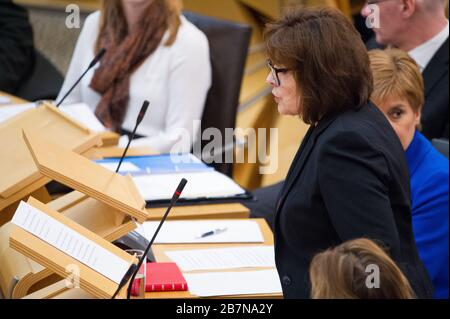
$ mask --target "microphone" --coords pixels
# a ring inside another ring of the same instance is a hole
[[[130,137],[127,145],[121,158],[115,173],[118,173],[122,164],[123,161],[126,155],[132,140],[133,140],[136,133],[136,131],[138,127],[142,121],[147,111],[150,102],[146,100],[143,104],[137,118],[135,127]]]
[[[163,224],[167,218],[169,213],[178,200],[185,187],[187,183],[187,180],[183,178],[180,182],[174,194],[173,194],[171,202],[166,211],[152,238],[143,255],[139,261],[134,272],[131,277],[128,288],[127,293],[127,299],[130,299],[132,286],[134,280],[138,272],[142,265],[142,263],[146,260],[148,252],[149,252]],[[124,279],[127,276],[125,275]]]
[[[61,107],[60,106],[65,100],[68,96],[84,77],[90,69],[91,69],[102,59],[106,52],[106,48],[102,48],[99,52],[94,58],[91,62],[88,67],[85,71],[74,84],[68,91],[64,96],[56,105],[57,108]]]
[[[117,289],[111,299],[115,299],[117,295],[120,291],[127,283],[130,279],[132,275],[133,275],[137,268],[137,264],[132,263],[130,267],[127,272],[122,279]]]

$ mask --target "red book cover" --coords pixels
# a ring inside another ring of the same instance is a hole
[[[146,268],[146,292],[178,291],[188,291],[188,286],[186,281],[177,265],[174,263],[147,263]],[[136,281],[132,288],[132,294],[137,295],[136,286],[135,288]]]

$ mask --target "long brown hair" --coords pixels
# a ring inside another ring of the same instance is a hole
[[[149,4],[148,8],[133,30],[129,32],[121,0],[104,0],[103,5],[102,18],[99,35],[96,44],[98,50],[104,47],[107,51],[95,73],[89,86],[101,95],[101,99],[96,108],[95,113],[105,126],[116,131],[120,130],[127,111],[130,91],[130,80],[131,76],[159,46],[167,31],[171,32],[165,45],[170,45],[175,41],[180,22],[180,13],[181,5],[179,0],[152,0]]]
[[[96,43],[96,53],[101,48],[100,39],[101,36],[109,26],[113,26],[115,31],[113,36],[114,38],[114,43],[118,44],[128,35],[128,28],[121,0],[103,0],[102,3],[101,16],[101,20],[99,36]],[[179,27],[181,23],[180,16],[182,8],[181,0],[151,0],[161,2],[161,6],[164,10],[160,14],[166,16],[166,24],[170,34],[168,39],[164,45],[168,46],[172,45],[176,38]]]
[[[315,299],[410,299],[414,298],[414,294],[407,279],[395,263],[382,248],[369,239],[357,239],[342,244],[336,247],[316,255],[313,259],[310,265],[310,277],[312,286],[311,297]],[[366,282],[368,277],[367,266],[375,265],[379,268],[380,284],[378,288],[369,288]]]
[[[296,6],[289,8],[278,21],[267,25],[265,33],[265,37],[267,44],[267,54],[274,64],[293,71],[301,97],[299,107],[302,120],[308,124],[317,123],[321,118],[329,113],[360,106],[368,102],[373,87],[367,52],[360,35],[349,20],[340,11],[329,8],[305,8]]]

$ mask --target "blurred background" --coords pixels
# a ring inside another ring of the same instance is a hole
[[[240,184],[249,189],[270,185],[284,179],[297,149],[308,127],[295,117],[280,117],[272,97],[270,87],[264,82],[267,75],[266,60],[262,35],[264,26],[267,22],[277,18],[286,6],[295,5],[311,6],[322,5],[334,7],[339,9],[352,19],[361,32],[365,40],[370,36],[370,31],[365,28],[364,21],[359,14],[365,0],[183,0],[184,9],[204,15],[246,24],[251,26],[253,30],[251,42],[245,69],[237,118],[237,127],[244,128],[278,128],[278,169],[272,174],[263,175],[259,174],[260,163],[235,164],[233,171],[233,178]],[[64,26],[67,15],[66,8],[69,4],[77,4],[81,10],[81,25],[87,15],[100,8],[101,0],[81,0],[77,1],[55,0],[16,0],[15,2],[27,8],[34,31],[34,38],[35,46],[55,67],[64,76],[67,70],[75,44],[81,29],[69,29]],[[243,149],[246,154],[253,150]],[[257,145],[250,145],[246,147],[257,147]]]

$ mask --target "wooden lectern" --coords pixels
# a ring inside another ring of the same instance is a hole
[[[88,151],[94,147],[101,145],[101,137],[71,119],[55,107],[49,104],[44,104],[37,108],[26,111],[7,121],[0,124],[0,156],[1,160],[0,171],[1,178],[0,183],[0,226],[9,220],[11,213],[17,208],[14,204],[45,186],[51,179],[41,174],[37,168],[22,136],[22,130],[32,129],[38,132],[43,138],[64,148],[81,154]]]
[[[95,270],[84,263],[22,228],[12,224],[10,236],[10,247],[51,270],[63,278],[67,278],[74,275],[67,271],[68,267],[78,269],[77,274],[79,277],[80,288],[98,298],[111,298],[118,287],[118,283],[107,277],[105,274]],[[136,258],[123,251],[99,236],[53,210],[44,204],[30,197],[28,204],[47,215],[52,219],[67,227],[78,234],[89,242],[105,250],[115,256],[119,262],[121,258],[127,264],[138,263]],[[119,297],[126,297],[126,289],[123,289]],[[69,243],[66,247],[71,247]],[[111,268],[116,265],[110,265]]]
[[[58,212],[62,215],[108,241],[115,241],[136,228],[136,221],[142,223],[148,219],[148,213],[145,208],[145,202],[140,195],[130,177],[120,175],[108,170],[78,154],[46,140],[38,132],[31,130],[24,130],[24,140],[41,175],[77,190],[48,204],[48,207]],[[6,297],[21,298],[37,290],[52,284],[61,279],[51,268],[46,268],[18,253],[0,246],[0,263],[4,262],[10,265],[10,269],[3,270],[0,284]],[[0,231],[0,240],[10,234],[12,225],[7,224]]]

